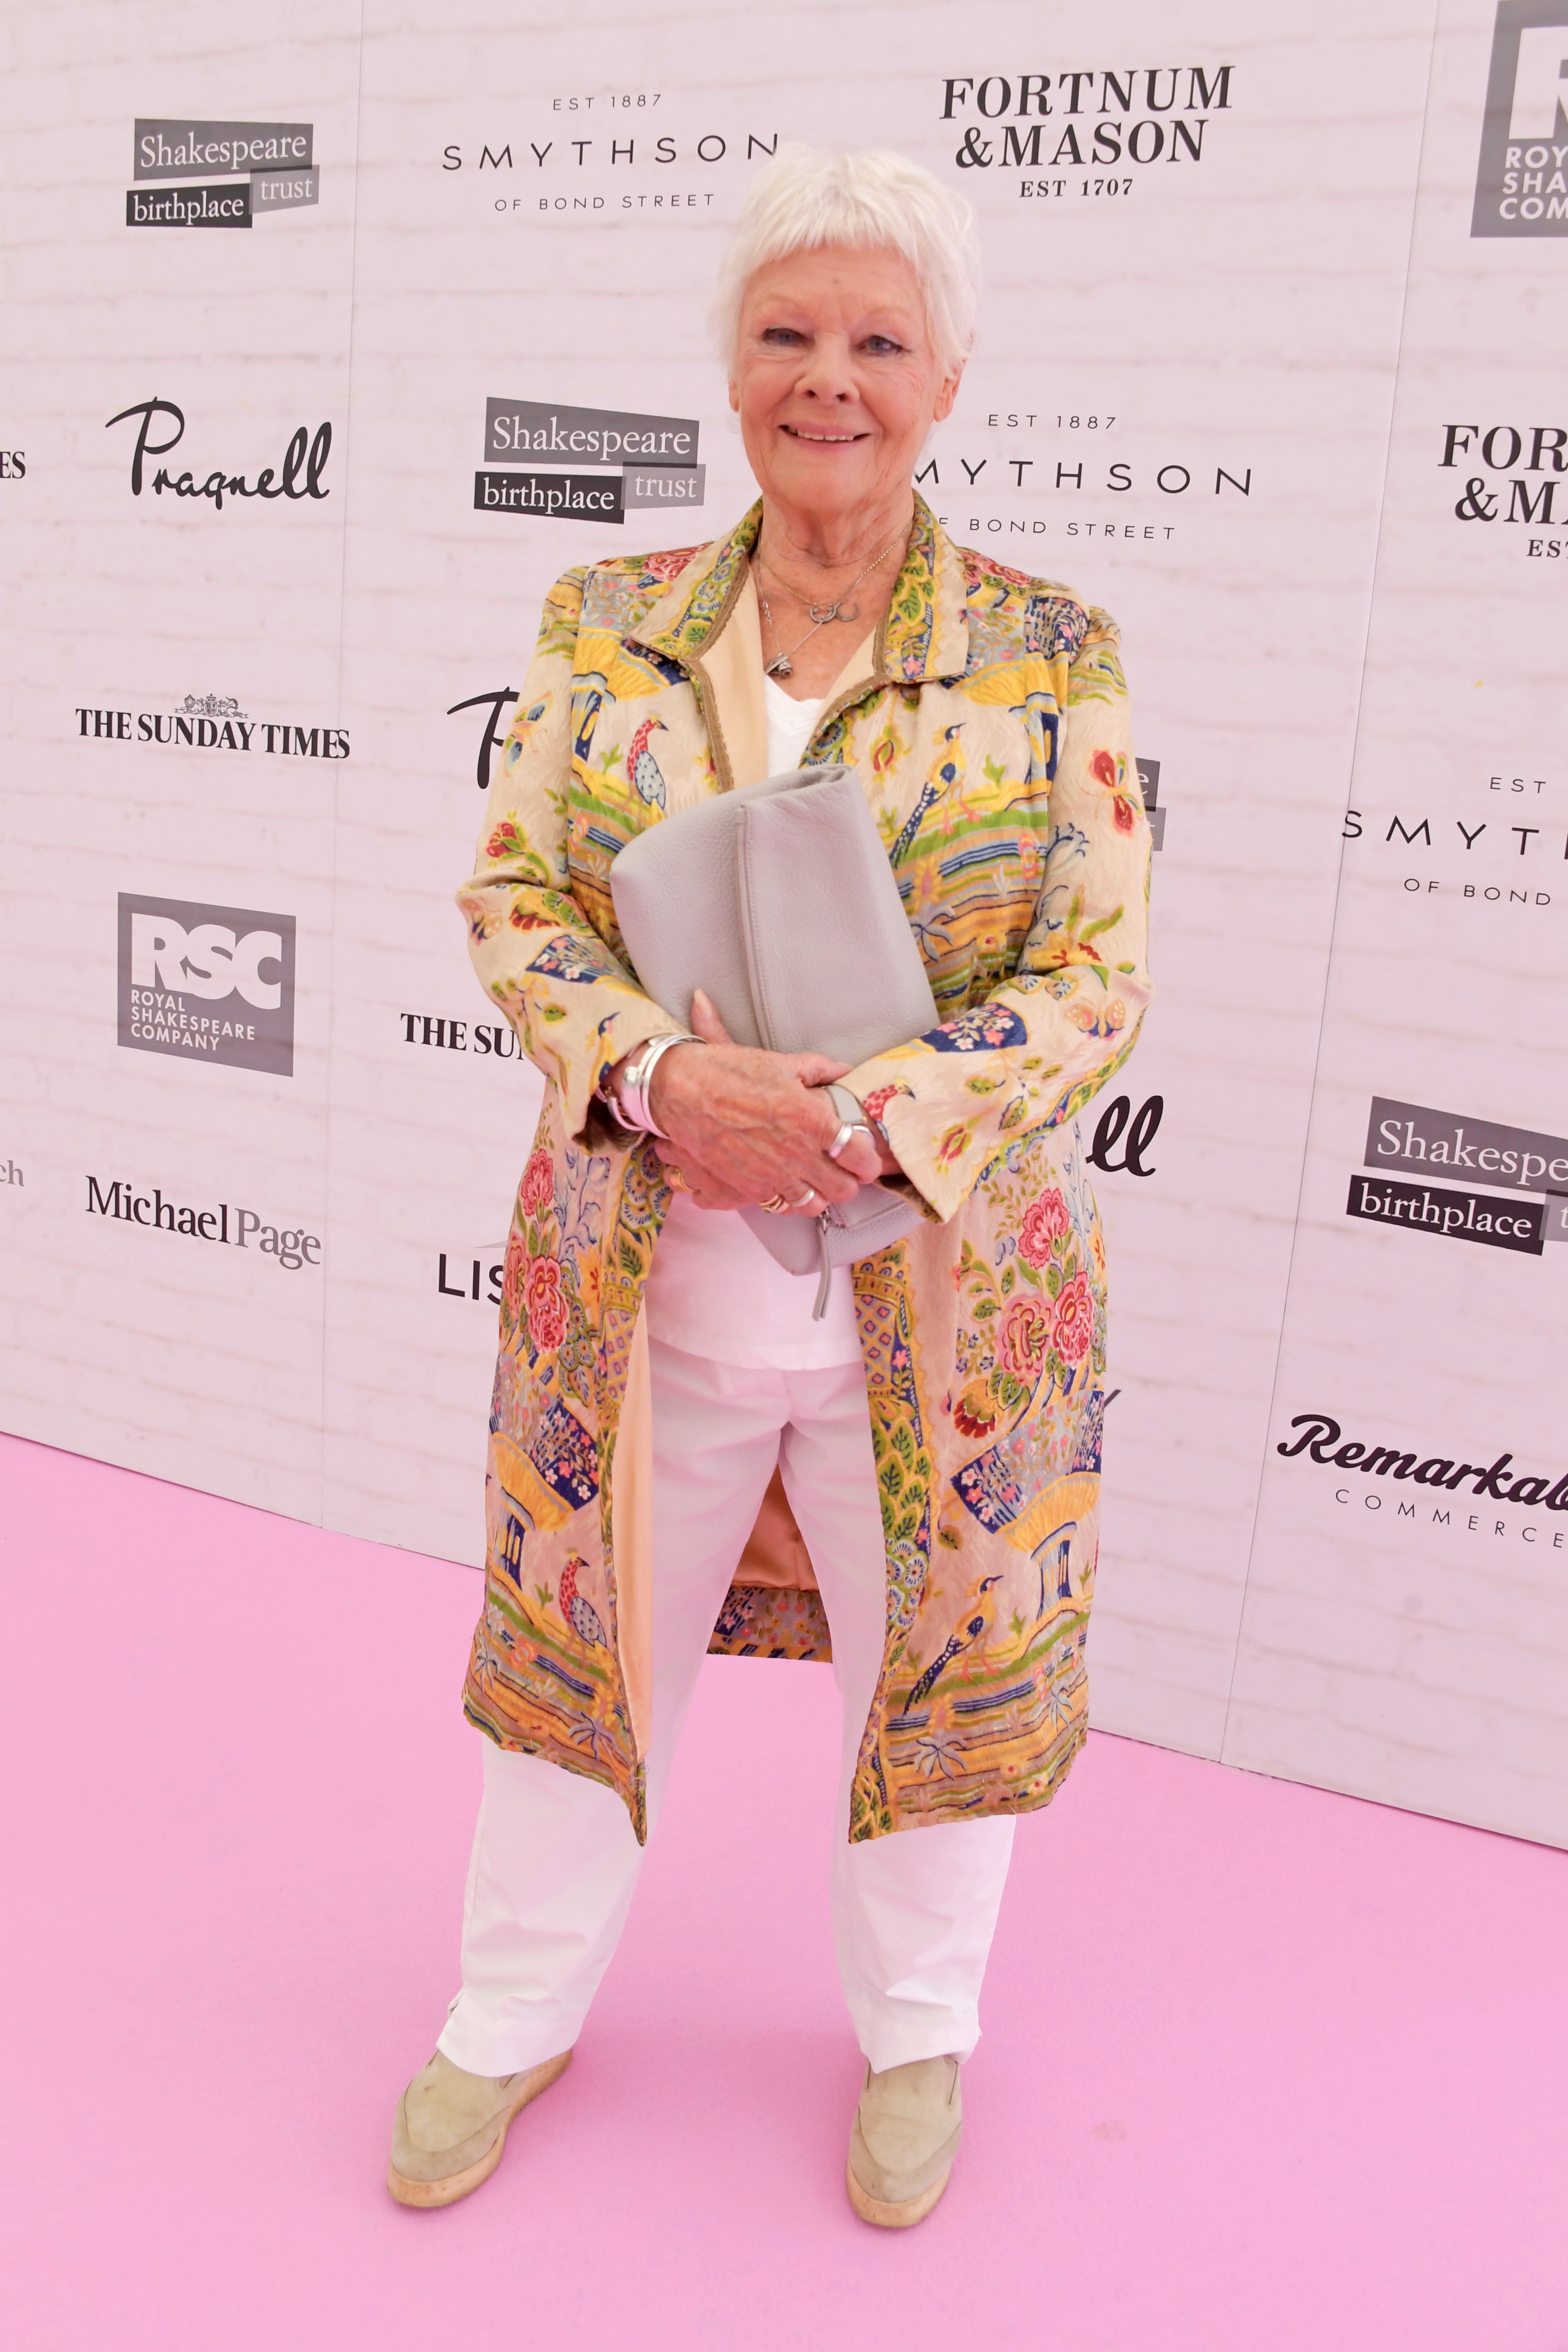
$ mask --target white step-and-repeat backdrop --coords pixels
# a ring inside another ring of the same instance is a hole
[[[1085,1115],[1115,1258],[1106,1535],[1093,1651],[1101,1725],[1224,1760],[1568,1844],[1568,1435],[1561,1331],[1568,1279],[1568,775],[1561,686],[1568,534],[1568,0],[1110,0],[1092,12],[1032,6],[587,0],[569,13],[493,0],[282,0],[260,23],[209,0],[12,2],[4,98],[0,526],[5,562],[0,1419],[12,1431],[342,1529],[476,1562],[500,1246],[539,1088],[472,983],[452,902],[548,581],[601,550],[689,544],[731,524],[752,492],[705,323],[716,261],[749,177],[783,141],[899,146],[962,188],[979,210],[989,272],[979,348],[920,481],[951,531],[1108,604],[1123,625],[1154,826],[1157,1009],[1122,1089]]]

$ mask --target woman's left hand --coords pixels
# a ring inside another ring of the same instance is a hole
[[[655,1146],[663,1163],[676,1168],[697,1205],[716,1210],[762,1204],[777,1197],[788,1202],[791,1213],[818,1215],[829,1202],[844,1202],[881,1171],[881,1158],[869,1133],[855,1133],[836,1161],[826,1155],[841,1123],[826,1088],[847,1066],[821,1055],[778,1055],[736,1045],[708,997],[695,993],[690,1024],[704,1045],[672,1048],[662,1055],[655,1071],[652,1108],[666,1135]]]

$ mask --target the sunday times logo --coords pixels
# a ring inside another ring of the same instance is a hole
[[[289,915],[121,893],[119,899],[118,986],[118,1041],[121,1046],[292,1076],[296,919]]]
[[[487,399],[484,446],[485,469],[475,474],[473,504],[477,509],[621,524],[630,509],[698,508],[704,500],[705,467],[698,463],[699,420],[493,397]],[[494,471],[497,465],[608,469],[602,472]]]
[[[320,173],[313,161],[313,128],[310,124],[199,121],[184,119],[138,119],[135,125],[133,177],[137,183],[174,182],[172,187],[134,186],[125,196],[127,226],[249,228],[260,215],[319,204]],[[182,184],[216,174],[216,184],[195,186]]]
[[[1363,1160],[1377,1175],[1352,1175],[1347,1214],[1363,1221],[1539,1255],[1547,1241],[1568,1242],[1568,1139],[1378,1097],[1372,1101]]]
[[[1500,0],[1496,17],[1471,226],[1472,237],[1568,236],[1568,0]]]

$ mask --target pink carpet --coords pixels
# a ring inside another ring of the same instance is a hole
[[[0,2114],[0,2332],[17,2347],[124,2352],[429,2352],[433,2346],[636,2345],[641,2352],[741,2352],[963,2342],[1006,2352],[1564,2352],[1568,2338],[1568,1864],[1563,1854],[1097,1738],[1053,1812],[1025,1825],[987,1993],[986,2036],[966,2074],[967,2145],[946,2202],[917,2233],[875,2234],[849,2214],[840,2176],[858,2063],[837,2001],[824,1905],[833,1692],[816,1668],[712,1661],[623,1949],[570,2073],[518,2129],[497,2179],[447,2214],[404,2213],[382,2190],[388,2116],[404,2079],[428,2053],[447,1998],[478,1760],[456,1698],[478,1580],[453,1566],[336,1538],[68,1455],[0,1437],[5,1570],[0,1706],[6,1802],[5,2097]]]

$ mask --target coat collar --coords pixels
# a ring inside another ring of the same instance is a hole
[[[969,651],[967,584],[961,557],[918,492],[911,541],[878,642],[878,675],[909,684],[963,676]],[[760,531],[763,507],[759,499],[728,537],[700,551],[648,612],[634,634],[635,642],[684,664],[697,662],[729,619],[748,575],[748,558]]]

